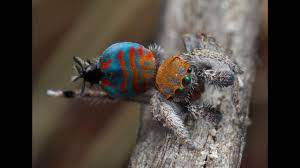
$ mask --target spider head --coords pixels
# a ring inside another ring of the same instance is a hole
[[[169,57],[161,63],[158,69],[156,76],[156,86],[160,93],[162,93],[166,99],[169,99],[175,102],[187,102],[196,98],[195,95],[196,91],[200,93],[203,90],[199,89],[198,84],[199,82],[194,70],[195,67],[191,66],[188,62],[179,55],[175,55],[170,57]]]
[[[200,98],[202,93],[204,90],[204,84],[200,81],[198,79],[194,71],[192,66],[190,66],[187,72],[187,73],[182,79],[181,83],[182,85],[176,89],[174,94],[171,96],[172,101],[177,102],[187,102],[199,99]]]

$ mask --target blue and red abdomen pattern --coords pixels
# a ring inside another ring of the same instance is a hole
[[[101,81],[101,87],[106,91],[109,96],[114,97],[131,97],[141,93],[145,92],[148,87],[153,84],[155,77],[155,59],[151,51],[147,49],[141,45],[136,43],[126,42],[120,42],[112,45],[105,50],[100,57],[98,65],[101,69],[104,74],[104,76]]]

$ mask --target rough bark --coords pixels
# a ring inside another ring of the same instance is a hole
[[[231,90],[226,88],[221,90],[213,88],[207,88],[204,95],[205,99],[209,100],[215,104],[220,104],[220,109],[224,115],[219,127],[215,127],[211,124],[201,119],[197,121],[188,127],[192,138],[200,148],[194,151],[190,151],[185,147],[180,145],[173,133],[161,127],[157,122],[153,121],[148,105],[142,106],[141,125],[136,146],[133,152],[130,160],[129,167],[209,167],[240,167],[247,129],[250,122],[248,116],[251,93],[251,89],[255,74],[256,42],[260,20],[261,12],[261,0],[171,0],[166,2],[166,8],[164,12],[163,27],[159,42],[166,51],[172,54],[178,51],[184,51],[182,37],[186,33],[196,33],[201,32],[209,34],[215,37],[218,42],[226,48],[230,48],[233,52],[233,56],[244,70],[244,74],[240,76],[243,84],[239,92],[241,112],[237,113],[234,108],[231,98]]]

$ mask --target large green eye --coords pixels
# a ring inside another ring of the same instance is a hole
[[[176,95],[183,93],[184,92],[184,88],[183,87],[179,87],[181,88],[176,89],[175,94],[178,94]]]
[[[191,80],[191,77],[188,75],[184,77],[182,82],[183,82],[184,87],[185,86],[189,84],[190,84]]]

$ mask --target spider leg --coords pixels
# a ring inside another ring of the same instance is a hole
[[[203,80],[207,82],[208,84],[216,86],[222,88],[231,86],[232,90],[232,94],[231,96],[233,103],[234,106],[236,110],[236,112],[239,112],[240,110],[240,104],[239,93],[240,85],[239,76],[235,76],[233,72],[231,71],[218,71],[210,69],[208,70],[204,70],[197,74]]]
[[[232,94],[231,96],[233,103],[234,106],[236,110],[236,112],[239,112],[240,110],[240,104],[239,93],[240,85],[239,76],[235,76],[233,72],[231,71],[218,71],[210,69],[208,70],[203,70],[202,73],[199,73],[198,76],[209,84],[212,85],[219,87],[226,87],[231,86],[232,90]]]
[[[183,39],[184,46],[187,52],[192,52],[193,50],[193,49],[197,48],[201,48],[201,44],[199,40],[200,39],[198,39],[194,36],[190,34],[185,34],[184,36],[183,34],[182,41]]]
[[[121,98],[113,98],[109,96],[108,96],[106,92],[100,90],[90,89],[84,89],[86,90],[82,93],[81,94],[81,90],[74,90],[76,91],[70,90],[52,90],[50,89],[46,92],[48,96],[53,97],[73,98],[81,99],[89,101],[93,104],[97,105],[99,103],[109,103],[123,100],[126,101],[131,101],[145,104],[149,104],[149,100],[150,96],[146,94],[143,95],[130,98],[123,99]]]
[[[76,91],[68,90],[50,90],[52,89],[47,90],[47,96],[58,97],[72,98],[87,97],[104,97],[108,95],[105,92],[97,90],[87,90],[82,94],[80,94],[81,90],[74,90]]]
[[[177,138],[178,138],[185,144],[187,144],[189,149],[193,150],[195,149],[195,145],[190,138],[189,133],[185,126],[184,125],[183,121],[176,113],[175,109],[171,106],[171,102],[170,102],[166,100],[157,92],[151,97],[150,102],[150,106],[151,104],[152,108],[153,119],[163,124],[163,126],[168,128],[173,131]]]
[[[233,51],[224,48],[218,44],[215,38],[209,35],[202,34],[194,35],[187,34],[183,36],[183,41],[187,52],[189,52],[185,55],[196,64],[207,61],[220,62],[229,66],[232,71],[238,74],[242,74],[244,72],[243,71],[236,61],[232,56]]]
[[[156,60],[159,64],[165,57],[165,54],[164,49],[160,46],[154,43],[155,44],[153,44],[148,47],[150,51],[154,54]],[[159,65],[158,63],[157,66]]]
[[[235,80],[235,76],[233,72],[231,71],[221,71],[210,69],[206,70],[201,70],[198,74],[199,77],[203,80],[207,82],[208,84],[213,85],[219,87],[227,87],[233,85]]]
[[[79,98],[83,99],[90,98],[97,98],[98,101],[108,102],[112,102],[116,100],[110,97],[103,91],[98,90],[94,90],[88,89],[84,91],[86,92],[81,93],[81,90],[74,90],[76,91],[70,90],[49,90],[51,89],[47,90],[47,95],[52,97],[56,97],[73,98]]]
[[[214,123],[212,124],[216,125],[221,121],[222,117],[222,115],[220,111],[219,111],[211,105],[207,103],[201,103],[203,104],[195,103],[191,103],[186,106],[186,107],[188,111],[189,116],[193,119],[195,120],[200,118],[200,117],[204,119],[209,122]]]

